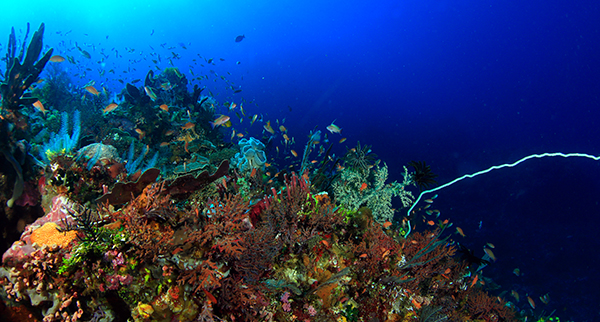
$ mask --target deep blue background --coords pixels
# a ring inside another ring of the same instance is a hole
[[[171,1],[122,1],[94,3],[29,1],[26,10],[13,2],[3,10],[0,34],[8,35],[11,25],[23,30],[27,21],[36,29],[40,22],[46,22],[46,43],[56,48],[57,53],[75,55],[80,64],[67,66],[79,87],[91,80],[118,92],[123,87],[116,79],[128,81],[145,76],[155,52],[165,58],[176,52],[183,58],[172,62],[184,72],[211,75],[210,68],[244,90],[235,97],[217,76],[201,83],[219,95],[219,100],[246,98],[245,109],[251,114],[263,114],[264,120],[282,119],[296,141],[295,149],[300,152],[310,129],[317,126],[322,130],[335,119],[348,141],[336,149],[338,156],[358,141],[373,146],[373,151],[390,166],[390,178],[399,180],[403,165],[412,160],[425,160],[439,176],[440,183],[533,153],[562,151],[600,154],[598,116],[600,85],[600,12],[597,1],[418,1],[363,2],[353,1]],[[507,289],[517,290],[521,296],[520,308],[527,308],[526,293],[536,300],[538,314],[556,309],[559,316],[580,321],[600,320],[599,304],[598,248],[600,162],[585,159],[541,159],[464,181],[441,191],[435,205],[468,235],[461,241],[481,255],[484,243],[493,242],[498,261],[483,271]],[[203,68],[193,63],[199,56],[225,59]],[[75,41],[92,54],[92,61],[81,57],[73,47]],[[118,73],[100,77],[97,70],[114,68]],[[548,292],[552,300],[547,307],[537,298]],[[98,65],[101,49],[111,57]],[[240,33],[248,37],[238,44],[232,40]],[[520,278],[511,273],[516,266],[524,273]],[[256,125],[249,132],[258,136],[261,127]],[[8,38],[0,38],[3,52]],[[84,68],[93,68],[81,77]],[[161,68],[169,67],[163,58]],[[336,141],[343,136],[329,135]],[[123,56],[116,58],[113,48]],[[131,54],[125,48],[135,48]]]

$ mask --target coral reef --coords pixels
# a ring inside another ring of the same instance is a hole
[[[215,112],[225,105],[231,113],[236,105],[228,101],[220,106],[213,96],[200,96],[205,88],[197,85],[188,93],[189,80],[174,66],[160,72],[148,71],[141,87],[128,82],[118,95],[94,89],[92,80],[83,88],[64,92],[68,77],[57,68],[51,72],[51,81],[36,91],[49,106],[66,105],[47,113],[34,112],[29,130],[21,121],[33,99],[30,91],[14,84],[29,85],[36,80],[52,50],[35,63],[41,51],[42,27],[34,34],[25,59],[17,55],[14,30],[9,41],[9,70],[2,86],[3,104],[0,125],[0,148],[4,157],[0,174],[0,198],[6,199],[20,230],[15,229],[0,266],[0,296],[14,320],[73,321],[441,321],[511,321],[518,318],[512,307],[481,283],[483,276],[471,263],[455,255],[456,246],[447,230],[452,224],[446,219],[408,235],[400,233],[403,228],[413,228],[407,220],[396,220],[392,202],[396,196],[404,208],[414,203],[409,187],[425,188],[435,177],[424,163],[412,163],[414,174],[405,169],[403,182],[388,182],[388,165],[377,160],[369,146],[359,144],[342,158],[336,158],[331,148],[320,145],[321,131],[311,130],[299,167],[300,173],[290,171],[299,164],[278,164],[278,149],[270,148],[271,139],[241,138],[238,144],[223,140],[225,127],[210,127]],[[293,144],[284,126],[278,122],[287,144]],[[28,142],[32,142],[40,161],[32,158]],[[318,151],[317,160],[308,160],[312,151]],[[77,46],[83,57],[91,55]]]

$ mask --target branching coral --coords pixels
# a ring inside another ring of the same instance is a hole
[[[391,202],[393,197],[399,197],[404,207],[408,207],[412,203],[413,197],[410,191],[404,189],[409,183],[405,168],[405,178],[403,183],[394,182],[390,183],[386,183],[388,172],[387,165],[379,166],[378,164],[373,168],[366,171],[360,171],[353,168],[347,168],[343,170],[340,177],[333,184],[333,188],[335,195],[335,200],[348,210],[355,211],[364,205],[368,206],[373,212],[376,221],[381,223],[393,220],[394,213]]]

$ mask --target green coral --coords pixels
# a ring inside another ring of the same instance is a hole
[[[380,166],[378,162],[373,167],[367,171],[361,171],[354,168],[347,168],[343,170],[338,180],[334,182],[333,188],[336,198],[340,205],[346,209],[354,211],[358,210],[361,206],[365,205],[371,209],[375,220],[381,223],[388,221],[392,221],[394,213],[391,202],[393,197],[400,197],[404,207],[409,206],[414,198],[411,192],[403,189],[410,184],[410,178],[408,174],[408,170],[405,168],[404,182],[400,183],[395,181],[391,183],[386,184],[388,173],[388,168],[386,164]]]

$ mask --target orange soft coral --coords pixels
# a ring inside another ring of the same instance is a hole
[[[49,246],[58,246],[62,248],[68,246],[77,236],[77,232],[75,231],[59,232],[57,223],[48,222],[39,228],[33,231],[31,235],[31,239],[32,243],[35,243],[40,246],[46,245]]]

